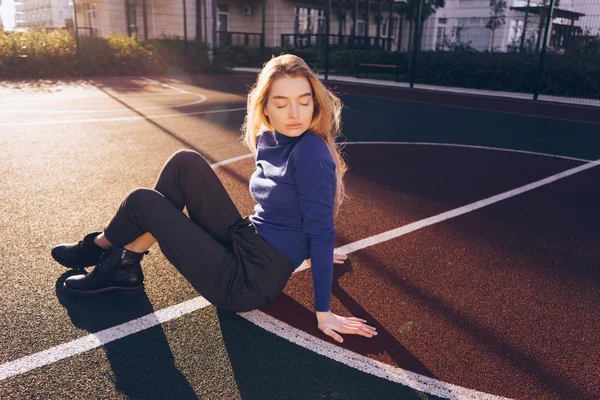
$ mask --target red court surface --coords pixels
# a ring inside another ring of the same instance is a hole
[[[72,398],[82,393],[95,398],[279,398],[476,399],[600,399],[600,212],[600,168],[584,158],[598,159],[596,126],[567,120],[593,121],[588,112],[570,114],[570,107],[532,105],[522,111],[523,102],[465,97],[454,103],[456,95],[412,92],[411,102],[406,91],[345,85],[344,136],[350,140],[378,140],[463,143],[570,155],[581,159],[434,143],[347,143],[343,149],[350,168],[345,180],[348,196],[336,221],[337,247],[350,257],[344,265],[335,265],[332,311],[362,317],[378,328],[379,336],[369,339],[347,335],[341,346],[316,329],[310,270],[298,270],[276,302],[262,310],[238,315],[214,309],[173,269],[156,245],[144,260],[145,294],[129,298],[115,293],[84,300],[65,296],[61,286],[68,273],[50,258],[50,249],[59,242],[81,239],[82,233],[102,228],[122,199],[132,188],[152,185],[163,162],[175,151],[185,147],[200,152],[215,168],[243,215],[254,212],[247,185],[255,164],[238,138],[245,110],[245,78],[227,77],[220,80],[196,81],[109,78],[71,84],[44,84],[0,92],[0,169],[5,189],[1,191],[0,294],[0,339],[0,398]],[[99,344],[96,336],[117,335],[130,332]],[[25,368],[11,375],[12,361]],[[522,189],[535,181],[542,185],[532,190]],[[80,350],[80,339],[94,342]],[[46,350],[56,359],[44,359]]]
[[[597,233],[600,217],[596,208],[600,201],[600,172],[597,167],[488,206],[352,253],[345,266],[336,266],[332,310],[365,317],[378,328],[379,337],[368,341],[348,336],[342,347],[386,363],[449,383],[491,394],[514,398],[563,399],[600,399],[599,355],[600,343],[600,297],[600,256]],[[338,245],[346,244],[507,191],[580,165],[582,161],[490,150],[436,146],[370,144],[345,146],[350,169],[347,178],[348,199],[337,223]],[[325,338],[314,325],[310,272],[302,271],[293,277],[282,296],[263,311],[314,336]],[[227,165],[218,172],[243,212],[251,213],[252,201],[246,193],[247,180],[253,169],[251,159]]]

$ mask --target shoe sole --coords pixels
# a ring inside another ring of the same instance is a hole
[[[86,297],[98,295],[105,293],[112,292],[120,292],[125,294],[129,294],[133,295],[141,293],[144,291],[144,284],[137,286],[129,287],[125,287],[113,286],[105,288],[93,290],[81,290],[70,288],[64,284],[63,285],[64,289],[68,294],[77,296]]]

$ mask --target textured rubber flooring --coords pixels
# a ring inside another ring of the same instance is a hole
[[[351,253],[346,264],[335,268],[333,310],[366,318],[378,327],[379,335],[371,340],[348,336],[342,347],[382,362],[446,382],[487,393],[516,398],[549,399],[600,399],[600,304],[599,171],[594,168],[518,196]],[[163,162],[178,148],[196,149],[212,163],[247,154],[238,137],[244,111],[227,111],[245,107],[243,80],[187,81],[163,80],[181,92],[144,79],[111,78],[90,82],[50,84],[0,90],[0,173],[3,181],[0,204],[0,365],[117,325],[199,296],[154,247],[145,259],[146,293],[137,297],[109,295],[88,299],[66,297],[60,285],[69,274],[52,260],[48,250],[57,243],[76,240],[89,231],[101,229],[126,193],[138,186],[151,186]],[[0,398],[141,398],[257,398],[433,399],[437,398],[340,364],[279,337],[238,316],[207,307],[136,334],[0,382]],[[344,149],[350,169],[346,178],[348,197],[337,220],[338,247],[452,210],[581,165],[583,161],[485,149],[409,144],[349,144]],[[344,131],[347,140],[420,141],[488,145],[590,158],[598,155],[593,125],[382,98],[369,98],[345,94]],[[296,274],[276,302],[262,311],[307,333],[328,340],[315,326],[310,270]],[[243,215],[252,212],[253,203],[247,189],[254,162],[249,157],[216,169]]]

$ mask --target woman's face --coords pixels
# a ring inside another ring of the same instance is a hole
[[[299,136],[309,128],[313,117],[314,106],[312,89],[307,78],[303,77],[292,78],[282,77],[275,80],[272,85],[267,102],[265,110],[265,114],[269,117],[270,124],[276,131],[286,136],[295,137]]]

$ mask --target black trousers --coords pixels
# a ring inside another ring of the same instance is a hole
[[[211,167],[198,152],[182,150],[175,153],[167,162],[161,171],[154,189],[140,188],[133,191],[127,196],[105,230],[105,237],[115,245],[124,246],[148,231],[154,236],[165,256],[202,296],[219,308],[234,311],[246,311],[261,307],[274,299],[284,288],[294,269],[293,264],[285,255],[271,245],[257,233],[248,218],[242,218],[233,202]],[[184,206],[188,210],[189,218],[183,212]]]

